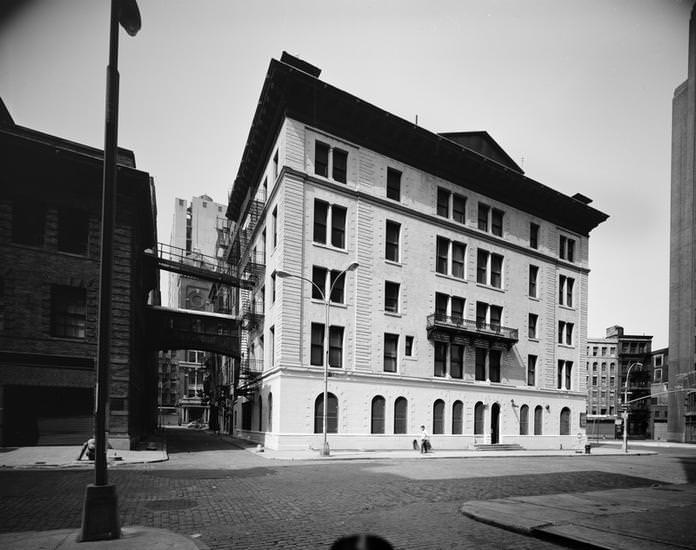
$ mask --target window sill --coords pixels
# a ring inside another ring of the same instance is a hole
[[[528,337],[528,340],[532,342],[539,343],[540,341],[540,339],[536,337]]]
[[[504,288],[495,287],[493,286],[477,282],[476,285],[478,287],[502,293],[506,292]]]
[[[450,280],[457,281],[463,283],[467,283],[467,282],[466,278],[460,278],[450,275],[444,274],[437,272],[436,271],[436,276],[442,278]]]
[[[558,306],[561,310],[562,309],[570,311],[575,311],[576,309],[576,308],[572,306],[568,306],[563,304],[558,304]]]
[[[50,335],[50,338],[53,340],[69,342],[80,343],[87,343],[87,340],[88,341],[86,337],[76,337],[60,336]]]
[[[570,349],[574,349],[576,347],[573,345],[571,345],[559,343],[557,345],[562,348]]]
[[[403,317],[401,316],[403,315],[399,312],[384,311],[384,314],[388,316],[399,318]]]
[[[317,247],[337,252],[345,254],[349,254],[348,253],[347,249],[343,248],[339,248],[329,244],[313,241],[313,245]]]
[[[403,267],[403,265],[401,262],[387,259],[385,257],[385,263],[389,265],[392,265],[396,267]]]
[[[334,302],[332,301],[328,303],[331,305],[329,306],[333,306],[345,309],[347,309],[347,304],[338,302]],[[325,306],[326,302],[320,299],[314,298],[312,298],[310,302],[314,303],[318,305]]]
[[[532,295],[528,296],[529,299],[536,302],[541,302],[541,299],[536,296],[530,296]]]

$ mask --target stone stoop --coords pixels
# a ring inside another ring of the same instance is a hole
[[[478,444],[474,445],[475,450],[488,451],[522,451],[525,449],[517,443],[511,443],[507,444],[503,443],[499,443],[497,444]]]

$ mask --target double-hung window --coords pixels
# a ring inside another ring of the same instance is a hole
[[[437,215],[442,217],[449,218],[449,205],[451,193],[447,190],[443,188],[437,188]]]
[[[569,322],[562,321],[558,321],[558,343],[570,346],[574,345],[573,344],[573,336],[574,324]]]
[[[84,339],[86,335],[86,288],[57,285],[51,287],[51,335],[56,337]]]
[[[314,205],[314,213],[313,240],[318,243],[327,244],[327,234],[329,226],[331,231],[330,238],[330,244],[337,248],[345,249],[346,208],[335,204],[331,204],[315,198]]]
[[[536,298],[538,297],[537,283],[539,267],[535,265],[529,265],[529,290],[528,288],[529,297]]]
[[[527,386],[535,386],[536,378],[535,374],[536,370],[537,356],[535,355],[528,355],[527,370]]]
[[[398,342],[400,336],[396,334],[384,333],[384,372],[397,372]]]
[[[504,212],[498,209],[494,208],[482,203],[479,203],[478,208],[478,229],[484,231],[489,232],[497,236],[503,236],[503,222]]]
[[[329,366],[336,368],[342,367],[343,345],[343,341],[344,327],[338,326],[330,326],[329,331]],[[324,333],[325,325],[321,323],[311,323],[311,346],[310,365],[320,366],[324,365]]]
[[[400,284],[396,282],[389,281],[385,281],[385,295],[384,306],[385,312],[395,313],[399,313],[399,302]]]
[[[329,144],[316,140],[315,145],[314,172],[317,175],[328,178],[330,173],[333,180],[340,183],[347,183],[347,175],[348,153],[344,150],[337,148],[332,148]]]
[[[387,167],[387,179],[386,194],[387,198],[397,201],[400,201],[401,182],[402,173],[400,171],[390,167]]]
[[[465,244],[438,236],[436,244],[436,272],[446,275],[450,275],[453,277],[463,279],[465,278],[465,268],[466,246]]]
[[[559,258],[566,260],[569,262],[574,262],[575,250],[575,240],[560,234],[559,241]]]
[[[574,280],[573,278],[562,275],[559,275],[559,304],[564,305],[568,307],[573,307],[573,302]]]
[[[466,209],[466,198],[458,194],[454,193],[452,197],[452,216],[453,220],[459,223],[465,223],[466,215],[465,213]]]
[[[538,339],[538,314],[528,313],[528,337],[531,339]]]
[[[386,227],[385,250],[385,258],[390,261],[399,262],[400,258],[399,252],[400,244],[400,224],[390,220],[386,220]]]
[[[540,226],[536,223],[530,222],[530,247],[534,249],[538,249],[538,245],[539,233]]]
[[[503,256],[479,249],[477,253],[477,282],[497,288],[502,288],[502,272]]]

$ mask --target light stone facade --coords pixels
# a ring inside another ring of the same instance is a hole
[[[357,261],[360,267],[346,274],[344,303],[330,305],[330,326],[343,327],[341,368],[329,367],[328,392],[338,398],[337,432],[328,434],[331,449],[409,449],[422,424],[427,426],[434,448],[469,448],[478,443],[517,443],[528,449],[576,446],[586,405],[588,236],[504,203],[322,129],[286,116],[281,122],[266,161],[267,165],[247,194],[266,203],[248,246],[265,252],[265,272],[255,291],[257,300],[264,300],[264,320],[249,336],[249,354],[263,359],[263,373],[255,382],[254,391],[237,400],[233,432],[275,449],[321,448],[322,436],[315,428],[315,405],[323,390],[323,365],[312,365],[312,323],[324,323],[325,303],[312,297],[312,283],[297,277],[277,277],[278,270],[312,280],[314,266],[340,271]],[[477,301],[502,307],[500,326],[518,330],[515,341],[507,341],[477,328],[467,331],[452,326],[444,339],[464,345],[462,378],[452,377],[451,349],[448,345],[445,376],[434,376],[436,330],[426,330],[436,311],[436,292],[465,299],[463,319],[477,321]],[[316,200],[346,208],[345,247],[314,242]],[[347,152],[346,183],[315,173],[316,141]],[[464,278],[436,272],[438,236],[465,245]],[[500,288],[477,282],[478,250],[503,256]],[[438,187],[467,198],[464,224],[453,220],[451,204],[448,217],[437,215]],[[476,348],[501,351],[500,381],[491,381],[490,357],[485,380],[475,379]],[[478,228],[478,208],[480,203],[503,212],[502,237]],[[400,224],[398,262],[385,259],[386,221]],[[385,372],[385,333],[398,335],[396,372]],[[383,433],[372,433],[372,401],[377,395],[385,399]],[[401,171],[400,200],[386,198],[387,168]],[[399,283],[398,312],[385,311],[385,280]],[[395,400],[407,399],[406,432],[395,434]],[[575,242],[572,262],[559,258],[560,236]],[[572,306],[560,305],[560,283],[572,279]],[[529,296],[530,265],[538,267],[536,296]],[[534,384],[528,384],[528,356],[537,356]],[[572,335],[559,344],[559,322],[572,325]],[[528,435],[521,435],[520,410],[528,406]],[[539,226],[537,249],[530,247],[530,223]],[[483,403],[483,424],[475,429],[474,406]],[[453,424],[456,401],[461,402],[461,434]],[[536,337],[530,338],[529,313],[539,316]],[[558,372],[560,360],[573,364],[568,377]],[[444,401],[444,416],[435,419],[435,402]],[[564,408],[570,419],[561,435],[561,415]],[[414,338],[410,357],[405,353],[406,336]],[[245,401],[250,418],[242,430]],[[535,435],[535,411],[538,407],[541,413]]]

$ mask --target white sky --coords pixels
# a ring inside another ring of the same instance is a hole
[[[159,239],[168,242],[175,197],[187,198],[205,194],[226,205],[269,61],[286,50],[323,69],[321,79],[402,117],[433,131],[487,130],[516,161],[523,162],[527,176],[567,194],[582,193],[594,199],[593,205],[612,217],[590,235],[589,336],[602,336],[606,327],[620,323],[628,332],[654,335],[654,348],[668,344],[669,199],[671,144],[671,104],[674,88],[686,79],[689,12],[693,0],[649,0],[327,1],[138,0],[144,27],[134,39],[121,32],[120,62],[121,86],[119,145],[135,151],[137,166],[156,178]],[[108,0],[35,0],[0,20],[0,94],[17,124],[97,147],[103,147],[105,72],[108,54]]]

